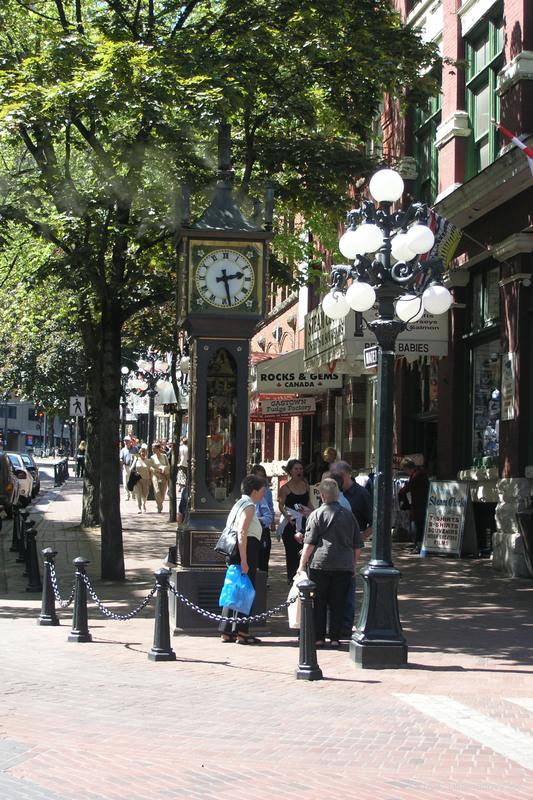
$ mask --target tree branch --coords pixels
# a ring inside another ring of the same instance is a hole
[[[74,125],[84,139],[98,156],[107,173],[108,177],[112,177],[115,175],[110,158],[98,140],[94,132],[93,128],[89,129],[85,126],[79,116],[72,119]]]
[[[57,8],[60,21],[62,26],[65,31],[69,31],[70,27],[65,11],[62,0],[54,0]]]
[[[49,225],[32,219],[23,211],[12,206],[8,205],[0,207],[0,218],[2,218],[23,224],[30,228],[34,233],[47,241],[55,245],[67,254],[71,254],[72,250],[69,246],[55,235]]]
[[[186,5],[172,29],[169,38],[172,40],[177,32],[182,29],[185,23],[190,15],[194,9],[202,0],[190,0],[190,2]]]

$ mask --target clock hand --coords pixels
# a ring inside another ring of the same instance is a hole
[[[233,276],[227,276],[225,267],[222,271],[222,276],[216,278],[216,282],[223,282],[225,287],[226,295],[229,303],[231,306],[231,295],[229,287],[229,277]]]

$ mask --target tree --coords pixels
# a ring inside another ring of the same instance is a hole
[[[290,216],[299,210],[307,219],[327,217],[342,206],[349,181],[369,167],[361,147],[384,90],[402,95],[404,85],[424,93],[428,88],[419,73],[436,55],[414,32],[403,27],[387,0],[329,1],[260,0],[245,4],[237,0],[97,0],[25,2],[4,0],[0,14],[0,157],[3,163],[0,187],[1,236],[16,237],[24,230],[50,247],[50,256],[41,263],[34,278],[44,283],[52,277],[77,303],[77,317],[87,364],[87,471],[93,488],[100,477],[100,518],[102,534],[102,576],[115,579],[124,577],[118,481],[118,449],[121,335],[124,322],[142,310],[172,297],[172,242],[177,225],[175,188],[181,181],[204,187],[211,175],[216,126],[222,118],[233,124],[241,200],[250,209],[265,174],[276,183],[281,205]]]

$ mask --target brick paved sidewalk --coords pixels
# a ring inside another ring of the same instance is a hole
[[[106,620],[89,607],[92,644],[66,643],[71,616],[61,611],[62,626],[45,629],[34,624],[40,600],[24,592],[25,583],[7,559],[8,592],[3,592],[0,619],[2,710],[0,717],[0,797],[9,800],[146,800],[153,796],[215,800],[350,798],[385,800],[502,800],[531,800],[533,793],[533,582],[496,578],[489,561],[420,560],[397,548],[394,559],[402,571],[401,615],[409,645],[409,668],[389,671],[360,671],[343,652],[319,651],[325,681],[310,684],[293,679],[299,651],[283,620],[276,622],[260,647],[223,646],[215,636],[180,636],[173,639],[177,662],[155,664],[146,658],[153,639],[153,610],[127,623]],[[142,597],[175,534],[162,514],[135,515],[132,503],[123,503],[127,582],[118,586],[95,581],[102,596],[123,610]],[[43,511],[39,537],[63,550],[62,581],[68,578],[67,562],[82,546],[98,562],[97,533],[78,531],[79,487],[71,481]],[[271,604],[284,595],[281,549],[275,546]]]

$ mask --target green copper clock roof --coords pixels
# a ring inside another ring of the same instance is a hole
[[[257,226],[245,217],[233,198],[233,177],[234,173],[231,164],[231,126],[223,121],[219,126],[218,137],[218,178],[212,202],[202,215],[191,227],[199,229],[242,231],[253,231],[258,230]]]
[[[202,229],[244,231],[258,230],[256,226],[245,217],[235,202],[233,195],[233,187],[231,178],[228,174],[231,170],[219,170],[226,173],[225,177],[217,182],[213,199],[209,206],[198,220],[192,224],[191,228]]]

